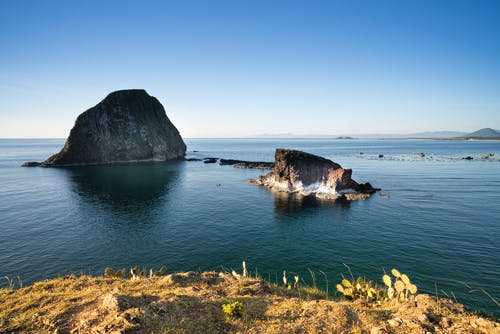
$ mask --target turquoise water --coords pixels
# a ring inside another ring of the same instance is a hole
[[[434,294],[436,283],[439,295],[454,293],[460,303],[499,316],[500,309],[482,293],[470,293],[465,284],[486,290],[500,300],[500,142],[444,141],[291,140],[212,140],[206,139],[186,140],[189,157],[214,157],[272,161],[275,147],[295,148],[326,157],[354,170],[353,178],[360,182],[370,182],[391,197],[382,199],[378,194],[367,200],[348,203],[326,202],[289,195],[276,195],[263,188],[246,184],[247,179],[254,178],[266,172],[195,162],[174,162],[165,164],[66,168],[20,168],[22,162],[43,160],[60,149],[64,140],[0,140],[0,276],[21,277],[24,284],[66,273],[101,274],[106,266],[118,268],[140,264],[148,267],[166,265],[169,271],[198,270],[229,268],[240,269],[242,259],[249,267],[274,281],[285,269],[310,281],[308,269],[315,270],[319,286],[325,285],[319,270],[325,271],[332,287],[346,270],[342,263],[348,263],[354,273],[379,281],[383,271],[396,267],[410,276],[422,291]],[[481,159],[487,153],[495,154],[489,160]],[[467,155],[475,157],[473,161],[461,160]],[[423,159],[416,155],[421,151],[427,154]]]

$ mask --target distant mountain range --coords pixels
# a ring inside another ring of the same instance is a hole
[[[465,132],[451,131],[437,131],[435,132],[425,132],[415,133],[407,135],[407,137],[418,138],[446,138],[461,137],[467,134]]]
[[[314,138],[321,139],[319,138],[330,139],[353,139],[357,138],[362,139],[375,139],[379,138],[390,139],[406,139],[413,138],[418,139],[422,138],[433,139],[500,139],[500,130],[496,130],[489,128],[484,128],[471,133],[452,131],[445,131],[423,132],[408,134],[343,134],[342,136],[334,135],[299,135],[291,133],[279,134],[263,134],[254,136],[254,138],[280,138],[284,139],[289,138]]]
[[[461,138],[472,139],[485,139],[489,138],[500,139],[500,131],[489,128],[484,128],[462,136],[460,136]]]
[[[433,138],[437,139],[441,138],[446,139],[500,139],[500,131],[489,128],[485,128],[469,133],[451,131],[429,132],[424,132],[411,134],[404,137],[411,138]]]

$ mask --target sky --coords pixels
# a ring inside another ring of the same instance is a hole
[[[500,1],[491,0],[417,1],[333,1],[121,1],[0,0],[0,138],[66,138],[78,115],[96,104],[112,91],[130,88],[144,88],[164,105],[168,116],[184,137],[250,137],[263,134],[334,135],[377,133],[389,134],[447,130],[470,132],[485,127],[500,129]]]

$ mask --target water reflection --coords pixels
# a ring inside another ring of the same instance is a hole
[[[300,212],[311,209],[318,208],[322,208],[329,207],[337,209],[344,209],[350,207],[350,202],[346,200],[341,199],[337,200],[326,200],[318,199],[313,196],[306,196],[296,193],[277,192],[273,192],[274,198],[274,202],[275,212],[279,215],[286,215]]]
[[[172,186],[179,178],[179,174],[183,169],[185,165],[181,162],[170,162],[172,163],[152,164],[126,165],[100,166],[91,166],[68,168],[64,170],[68,175],[71,182],[73,191],[78,194],[81,200],[92,203],[106,205],[107,207],[117,211],[132,211],[137,208],[145,208],[154,206],[161,202],[167,195],[169,190]]]

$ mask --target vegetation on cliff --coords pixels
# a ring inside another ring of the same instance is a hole
[[[500,333],[500,323],[483,318],[464,309],[462,305],[450,301],[423,294],[415,295],[416,289],[406,275],[392,271],[393,277],[384,274],[382,286],[357,279],[343,280],[338,288],[346,298],[331,301],[324,292],[312,287],[302,286],[298,276],[291,276],[283,273],[283,284],[272,284],[261,279],[249,277],[245,267],[242,273],[192,272],[165,275],[163,269],[148,272],[136,267],[130,273],[131,279],[124,278],[126,271],[107,269],[105,277],[75,276],[71,275],[35,283],[31,286],[16,289],[8,288],[0,289],[0,332],[46,333],[50,332],[95,333],[426,333]],[[355,296],[346,289],[358,289]]]

